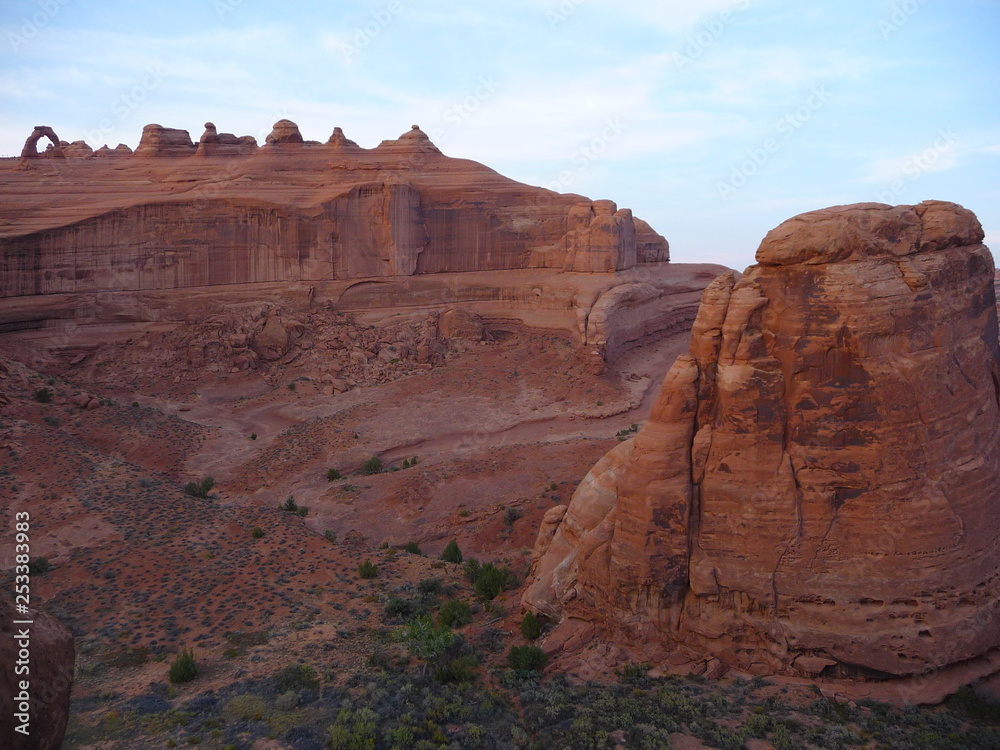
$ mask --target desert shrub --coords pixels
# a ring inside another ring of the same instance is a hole
[[[50,389],[46,387],[42,387],[34,392],[34,399],[39,403],[46,404],[51,402],[52,398],[52,393]]]
[[[474,586],[477,596],[484,601],[491,601],[503,591],[516,585],[516,579],[506,566],[496,567],[491,563],[486,563],[480,567],[474,582]]]
[[[242,694],[233,697],[226,703],[223,709],[223,716],[230,721],[262,721],[268,714],[268,705],[262,697],[252,694]]]
[[[295,512],[298,517],[307,517],[309,510],[309,506],[298,506]]]
[[[442,655],[454,642],[454,635],[449,628],[435,624],[431,617],[425,615],[416,618],[407,625],[402,634],[402,640],[411,654],[427,662],[433,661]]]
[[[298,511],[298,506],[296,503],[293,495],[289,495],[285,502],[283,504],[279,505],[279,509],[286,512],[290,512],[294,513]]]
[[[541,625],[538,619],[532,611],[527,611],[522,619],[520,626],[520,631],[525,638],[532,641],[537,639],[541,634]]]
[[[288,666],[274,676],[277,691],[282,694],[289,691],[306,690],[317,690],[321,684],[315,669],[305,664],[297,663]]]
[[[28,567],[30,575],[35,576],[44,574],[51,570],[53,566],[46,557],[39,557],[29,561]]]
[[[979,722],[1000,723],[1000,705],[986,701],[981,697],[970,687],[964,686],[947,700],[948,708],[965,714],[970,718]]]
[[[453,599],[444,603],[440,608],[438,614],[438,621],[441,626],[452,628],[459,628],[471,622],[472,618],[471,608],[467,602],[457,599]]]
[[[476,669],[478,662],[474,656],[467,654],[452,658],[434,672],[434,678],[440,683],[469,683],[474,681],[477,676]]]
[[[251,535],[253,539],[258,539],[264,537],[264,531],[261,527],[257,526],[252,529]]]
[[[366,579],[371,579],[377,577],[378,573],[377,566],[370,561],[366,560],[359,565],[358,570],[360,577]]]
[[[326,539],[332,543],[336,543],[337,539],[337,533],[331,529],[327,529],[324,534]]]
[[[418,543],[414,541],[410,541],[405,545],[404,550],[411,554],[421,555],[422,553]]]
[[[400,597],[392,597],[385,603],[385,613],[387,617],[391,617],[405,618],[412,614],[414,610],[413,603]]]
[[[459,564],[463,561],[463,556],[456,540],[451,540],[441,553],[440,559],[452,563]]]
[[[342,474],[338,469],[334,468],[330,468],[327,472],[327,477],[328,481],[334,481],[338,480],[342,478]]]
[[[341,710],[338,716],[336,724],[328,727],[327,747],[331,750],[365,750],[375,747],[376,737],[376,723],[380,717],[374,711],[366,706],[356,710],[346,709]]]
[[[433,578],[422,579],[418,584],[417,588],[420,593],[426,596],[435,595],[441,593],[442,589],[442,583],[440,579],[436,577],[431,577]]]
[[[377,456],[372,456],[363,463],[361,468],[360,473],[364,475],[372,475],[380,473],[382,470],[382,460]]]
[[[474,584],[479,575],[482,566],[477,558],[470,558],[463,563],[463,570],[468,580]]]
[[[504,511],[504,522],[507,527],[512,527],[515,521],[519,519],[522,515],[522,513],[518,508],[510,507]]]
[[[511,646],[507,657],[508,665],[513,669],[517,671],[541,671],[547,661],[547,657],[539,647],[532,645],[524,646]]]
[[[256,432],[252,432],[249,438],[251,441],[255,441],[256,440],[258,436]]]
[[[214,485],[214,478],[210,477],[205,477],[200,482],[189,482],[185,487],[186,494],[198,498],[207,498]]]
[[[183,649],[171,663],[168,674],[170,682],[177,684],[189,682],[195,679],[198,674],[198,667],[193,652],[188,649]]]

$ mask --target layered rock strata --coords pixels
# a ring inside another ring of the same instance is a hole
[[[757,250],[757,263],[738,281],[729,273],[705,289],[688,354],[676,359],[648,423],[637,436],[613,449],[585,478],[568,506],[550,510],[536,545],[533,578],[522,599],[526,607],[560,621],[594,628],[623,643],[672,649],[682,645],[758,674],[785,672],[854,677],[910,676],[975,658],[1000,645],[1000,372],[993,262],[974,214],[952,203],[926,202],[917,206],[855,205],[798,215],[770,232]]]
[[[373,295],[403,306],[445,306],[476,299],[506,300],[522,319],[544,310],[559,326],[579,329],[582,340],[610,358],[642,339],[691,322],[691,314],[679,319],[669,298],[704,288],[701,271],[663,269],[669,258],[668,242],[647,224],[610,201],[561,194],[515,182],[476,162],[446,157],[418,126],[371,149],[361,148],[336,127],[326,143],[304,140],[294,121],[279,120],[261,147],[253,137],[222,133],[209,121],[196,146],[188,131],[147,124],[134,154],[127,149],[58,147],[61,158],[27,158],[0,162],[0,331],[53,325],[77,310],[107,311],[112,293],[121,304],[111,318],[92,317],[77,322],[104,323],[166,319],[189,310],[189,298],[233,292],[246,295],[248,285],[301,285],[318,299],[337,299],[354,282],[379,284],[377,295],[349,293],[351,299]],[[607,303],[590,322],[594,286],[604,291],[630,285],[607,300],[622,300],[622,320]],[[539,280],[523,291],[524,279],[507,282],[502,273],[535,270]],[[33,132],[30,146],[47,135],[58,143],[50,128]],[[607,284],[583,280],[590,275],[605,275]],[[548,271],[565,275],[550,283]]]

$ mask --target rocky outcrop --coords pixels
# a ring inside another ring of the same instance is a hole
[[[833,208],[797,216],[770,232],[757,251],[757,263],[739,280],[724,274],[705,290],[688,354],[676,359],[648,422],[635,438],[616,447],[589,472],[566,510],[551,511],[537,543],[533,578],[522,600],[527,608],[631,644],[669,651],[680,644],[757,674],[787,672],[855,677],[915,675],[970,660],[1000,646],[1000,386],[993,262],[974,214],[952,203],[928,202],[915,206],[862,205]]]
[[[295,123],[281,119],[260,149],[253,138],[221,133],[209,122],[195,147],[186,131],[148,124],[134,155],[124,146],[99,148],[92,159],[64,159],[56,181],[28,160],[0,166],[0,298],[19,298],[0,307],[0,330],[46,325],[69,309],[76,319],[84,309],[103,315],[115,308],[111,322],[175,316],[206,289],[218,300],[223,287],[270,284],[303,285],[320,297],[383,300],[392,305],[425,306],[441,311],[465,299],[502,300],[523,319],[570,328],[609,358],[667,327],[689,326],[695,312],[689,298],[695,276],[698,292],[705,284],[702,272],[678,272],[679,287],[659,267],[670,258],[666,239],[611,201],[593,201],[515,182],[476,162],[446,157],[418,126],[371,149],[361,148],[336,127],[326,143],[303,140]],[[568,275],[554,283],[536,278],[471,277],[458,280],[457,274],[550,270]],[[684,294],[683,315],[665,298]],[[642,287],[605,296],[614,287],[635,283]],[[31,302],[31,297],[63,295],[61,301]],[[109,293],[143,295],[144,301],[112,297]],[[346,289],[354,282],[374,282],[366,288]],[[624,317],[616,315],[615,300],[622,300]],[[153,304],[148,294],[169,292]],[[425,283],[408,283],[419,277],[438,277]],[[591,274],[606,276],[606,280],[585,280]],[[74,295],[104,295],[99,300]]]
[[[74,676],[75,648],[71,632],[48,612],[32,610],[28,616],[18,616],[9,597],[1,597],[0,602],[0,662],[4,667],[0,672],[0,746],[17,750],[57,750],[61,747],[69,716],[70,692]],[[24,630],[28,630],[29,674],[17,675],[14,666],[22,660],[17,638]],[[14,730],[24,725],[23,710],[26,704],[28,708],[27,734]],[[31,620],[32,625],[14,625],[15,620]],[[22,693],[21,680],[28,681],[28,690]]]
[[[21,153],[21,158],[30,158],[39,156],[37,149],[37,143],[42,138],[48,138],[55,152],[60,152],[60,140],[52,128],[48,126],[35,126],[32,132],[26,140]]]
[[[204,157],[217,156],[244,156],[254,153],[257,148],[256,139],[250,136],[238,137],[231,133],[218,133],[214,123],[205,122],[205,131],[199,140],[196,155]]]
[[[144,127],[139,145],[133,154],[138,157],[174,157],[191,155],[195,153],[196,147],[191,140],[189,132],[181,129],[167,128],[157,124],[149,124]]]
[[[286,119],[281,119],[274,123],[271,133],[265,138],[266,145],[303,144],[303,138],[297,126],[293,121]]]

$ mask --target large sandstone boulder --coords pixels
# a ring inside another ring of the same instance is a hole
[[[858,205],[832,208],[795,217],[769,233],[757,251],[757,262],[738,282],[728,273],[705,289],[688,354],[676,359],[648,423],[635,438],[614,448],[584,479],[554,532],[550,518],[540,537],[524,606],[557,619],[588,621],[622,643],[671,647],[683,644],[755,673],[792,672],[855,677],[921,674],[977,657],[1000,645],[1000,371],[993,262],[976,216],[953,203],[926,202],[917,206]]]
[[[167,128],[155,123],[144,126],[139,145],[134,152],[134,156],[141,157],[166,157],[187,156],[195,153],[196,147],[191,140],[189,132],[183,129]]]
[[[32,610],[26,618],[17,614],[9,596],[0,597],[0,678],[0,747],[16,750],[57,750],[61,747],[69,716],[70,692],[74,676],[75,650],[72,633],[53,616],[47,612]],[[30,673],[26,676],[15,674],[15,667],[20,658],[20,647],[15,638],[25,628],[29,629]],[[28,735],[15,731],[15,727],[23,726],[22,719],[16,717],[21,711],[21,702],[17,699],[21,691],[20,680],[28,679],[29,709]],[[30,626],[15,625],[14,620],[33,620]]]
[[[282,119],[274,123],[271,133],[266,137],[265,141],[267,145],[295,144],[303,144],[303,138],[296,123],[287,119]]]
[[[251,345],[253,349],[262,360],[271,361],[279,359],[287,353],[291,342],[289,333],[279,316],[270,316],[263,327],[253,338]]]

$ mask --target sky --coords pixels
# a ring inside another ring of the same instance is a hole
[[[135,147],[147,122],[187,129],[196,141],[208,120],[225,132],[264,138],[278,118],[293,119],[306,139],[325,141],[336,125],[365,148],[397,137],[417,123],[447,155],[477,160],[518,181],[602,199],[630,208],[669,240],[675,262],[714,262],[743,270],[767,231],[797,213],[833,205],[871,201],[909,205],[928,199],[952,200],[976,211],[993,246],[1000,243],[1000,0],[524,0],[357,0],[288,0],[282,3],[253,0],[5,0],[0,7],[0,155],[16,155],[36,123],[52,126],[62,140]]]

